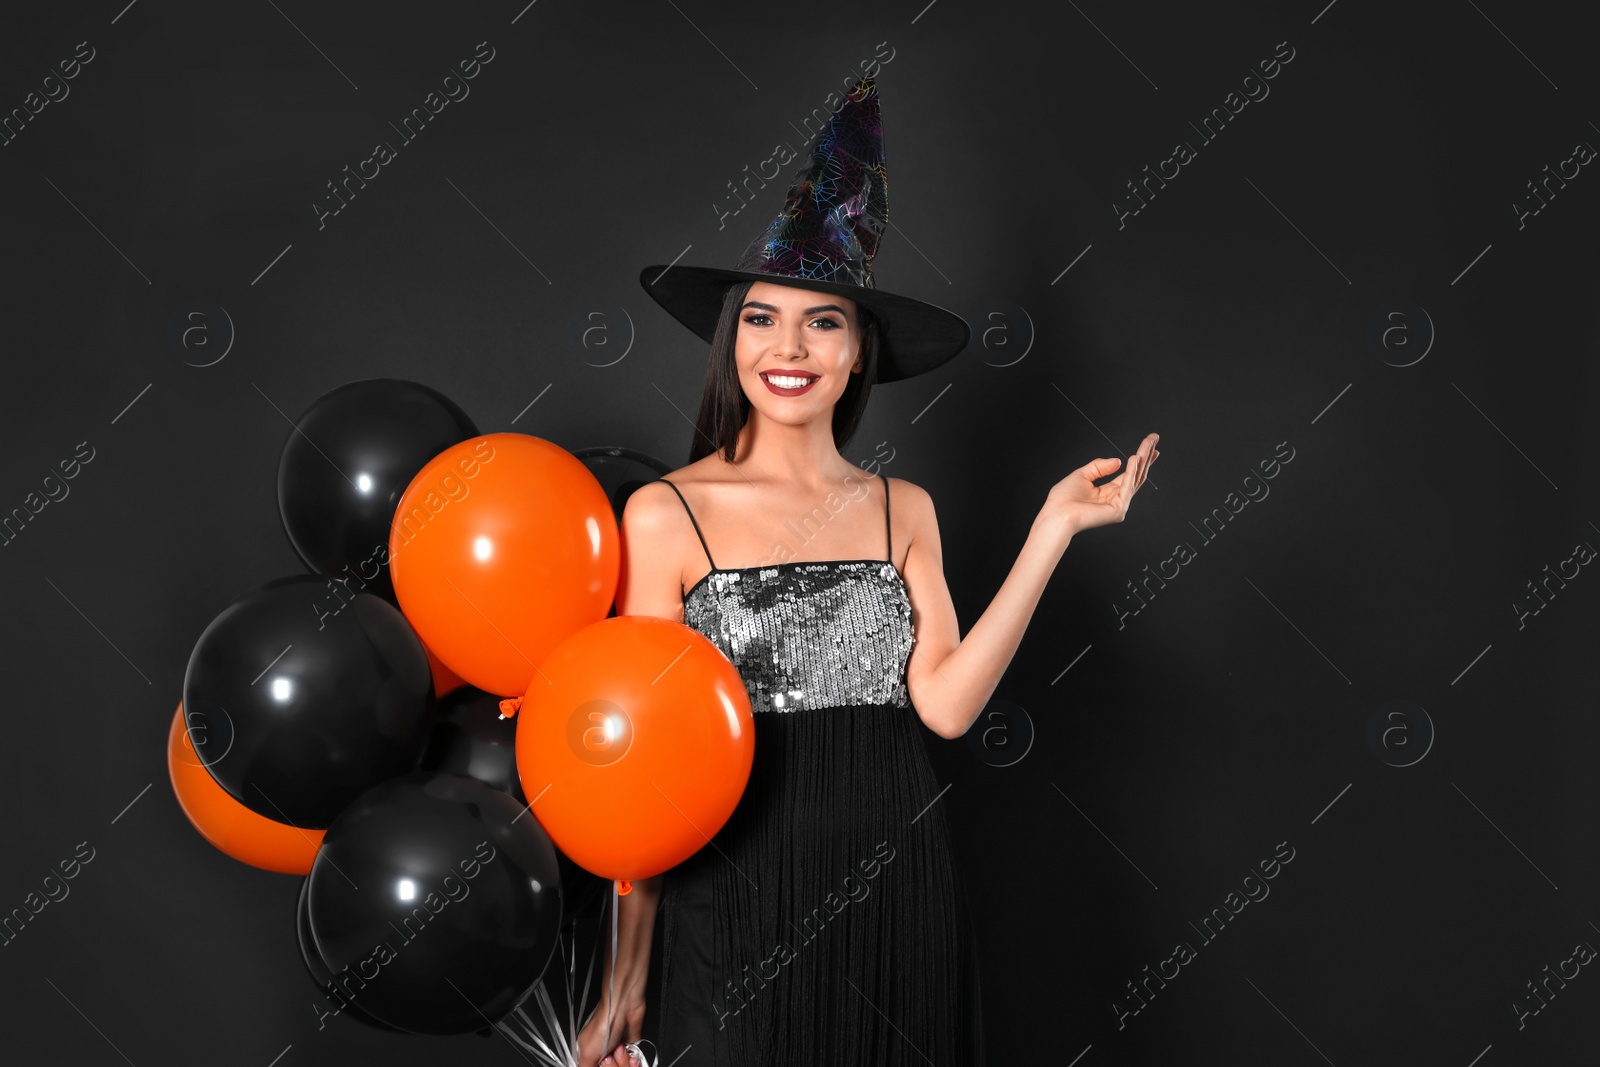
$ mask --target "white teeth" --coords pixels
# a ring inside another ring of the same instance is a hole
[[[803,388],[815,379],[803,377],[791,377],[768,374],[763,376],[766,380],[780,388]]]

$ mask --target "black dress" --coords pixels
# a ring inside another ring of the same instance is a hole
[[[966,901],[951,848],[941,794],[904,681],[914,639],[909,597],[893,561],[891,537],[889,559],[792,562],[754,568],[718,569],[705,548],[713,571],[684,595],[685,622],[722,649],[744,677],[754,714],[755,756],[749,783],[733,815],[711,842],[665,876],[661,901],[660,1064],[678,1067],[786,1067],[983,1064],[978,974]]]

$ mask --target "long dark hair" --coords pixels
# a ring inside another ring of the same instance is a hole
[[[741,308],[753,281],[743,281],[728,285],[710,349],[705,385],[689,457],[691,463],[719,450],[727,462],[734,462],[738,436],[748,418],[751,405],[740,384],[735,354],[735,344]],[[849,374],[849,382],[833,410],[832,428],[835,447],[841,449],[853,437],[863,416],[877,371],[879,339],[876,317],[864,305],[856,303],[861,335],[862,372]]]

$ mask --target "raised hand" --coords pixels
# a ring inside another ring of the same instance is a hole
[[[1116,458],[1098,458],[1074,471],[1051,488],[1044,508],[1054,513],[1074,532],[1123,521],[1134,495],[1145,480],[1148,470],[1160,453],[1156,448],[1160,434],[1152,433],[1145,437],[1136,453],[1129,458],[1126,468],[1115,478],[1101,485],[1095,483],[1118,469],[1123,464]]]

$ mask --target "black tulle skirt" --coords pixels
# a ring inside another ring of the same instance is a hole
[[[984,1062],[979,981],[967,901],[950,845],[944,807],[914,709],[875,705],[756,715],[756,753],[751,778],[735,814],[709,844],[666,875],[661,902],[662,951],[659,1011],[660,1062],[678,1067],[786,1067],[980,1064]]]

